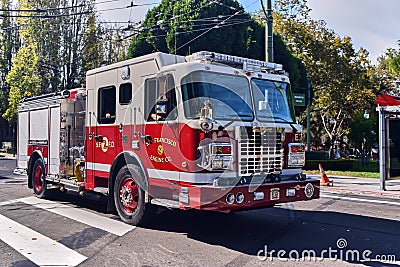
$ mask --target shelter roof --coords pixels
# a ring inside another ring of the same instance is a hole
[[[393,96],[388,94],[384,94],[382,95],[381,95],[376,99],[374,103],[378,105],[385,106],[400,106],[400,97],[398,96]]]

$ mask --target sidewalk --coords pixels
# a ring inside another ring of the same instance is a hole
[[[329,179],[334,182],[332,186],[321,186],[321,193],[327,192],[328,193],[333,193],[351,195],[360,195],[378,197],[392,198],[400,200],[400,180],[387,180],[385,184],[386,191],[380,191],[380,180],[372,178],[346,177],[328,175]],[[309,175],[308,176],[320,179],[320,175]]]
[[[14,154],[1,153],[0,151],[0,160],[3,159],[16,159],[16,156],[12,155]]]
[[[0,153],[0,179],[26,179],[26,176],[14,173],[14,171],[16,167],[16,158],[11,154]]]

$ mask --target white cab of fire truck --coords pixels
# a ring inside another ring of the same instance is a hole
[[[172,208],[210,210],[224,212],[229,212],[274,206],[274,204],[319,198],[319,181],[305,176],[300,171],[305,162],[304,145],[301,141],[301,126],[295,123],[293,103],[289,79],[284,73],[281,65],[239,57],[210,52],[198,52],[186,57],[161,53],[150,54],[89,71],[86,78],[84,133],[84,152],[79,157],[68,154],[58,167],[49,168],[49,161],[40,150],[35,152],[37,164],[30,160],[28,164],[29,184],[40,198],[44,195],[37,192],[48,184],[82,192],[94,191],[107,194],[109,211],[115,209],[123,221],[132,224],[141,223],[150,218],[156,204]],[[62,136],[73,139],[76,132],[76,121],[81,119],[74,115],[70,124],[61,124]],[[78,146],[79,141],[71,141],[66,147]],[[44,145],[51,144],[53,140],[45,140]],[[79,162],[78,168],[73,167]]]

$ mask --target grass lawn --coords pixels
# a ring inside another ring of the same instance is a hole
[[[376,161],[370,161],[368,165],[362,166],[361,161],[355,159],[352,165],[352,169],[347,171],[332,170],[326,169],[324,168],[325,172],[328,176],[330,175],[345,176],[354,177],[371,178],[375,178],[380,179],[379,166]],[[313,174],[320,174],[319,170],[305,170],[304,173]],[[336,162],[340,163],[340,159]]]
[[[329,175],[342,176],[356,177],[367,178],[374,178],[379,179],[380,177],[380,173],[378,172],[370,172],[352,171],[326,171],[325,169],[325,173],[329,176]],[[320,174],[320,172],[316,170],[311,170],[313,171],[306,170],[308,171],[303,171],[304,173],[309,174]]]

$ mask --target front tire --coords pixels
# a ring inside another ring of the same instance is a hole
[[[38,158],[35,162],[33,166],[32,173],[31,178],[32,176],[32,182],[34,194],[39,198],[43,198],[46,196],[47,190],[47,185],[45,177],[46,175],[45,171],[45,167],[42,159]]]
[[[149,204],[145,204],[145,192],[143,188],[145,180],[140,169],[137,166],[129,164],[121,168],[117,174],[114,186],[114,199],[117,212],[123,222],[133,225],[137,225],[145,222],[152,212],[153,207]]]

